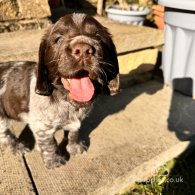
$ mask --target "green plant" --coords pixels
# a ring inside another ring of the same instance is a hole
[[[195,148],[191,148],[180,155],[180,156],[169,161],[163,166],[159,168],[159,169],[154,176],[145,181],[139,182],[136,183],[131,189],[124,193],[119,195],[191,195],[195,194],[195,157],[194,159],[195,152]]]

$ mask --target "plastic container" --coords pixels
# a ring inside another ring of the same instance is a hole
[[[186,78],[191,78],[193,82],[193,87],[192,91],[193,99],[195,96],[195,1],[193,0],[159,0],[159,4],[164,5],[165,7],[165,42],[163,54],[163,71],[165,84],[173,86],[173,79]]]
[[[106,9],[107,15],[107,17],[110,19],[123,23],[135,25],[142,25],[144,21],[147,14],[149,14],[150,10],[149,8],[144,8],[140,10],[132,11],[134,10],[123,10],[119,9],[119,6],[115,6],[117,5],[109,7]]]

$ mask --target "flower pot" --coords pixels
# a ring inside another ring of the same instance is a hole
[[[138,9],[136,10],[122,10],[118,5],[114,5],[110,7],[109,7],[106,9],[107,15],[108,18],[116,21],[128,24],[137,25],[142,25],[144,21],[147,14],[149,14],[150,10],[149,8],[145,7],[136,7],[134,4],[134,9]]]
[[[159,0],[159,3],[165,6],[165,43],[163,53],[163,66],[164,82],[167,84],[172,86],[175,79],[187,78],[191,78],[193,82],[193,98],[195,98],[195,54],[194,56],[195,50],[195,0],[187,0],[183,1],[179,0]]]
[[[153,11],[155,16],[154,17],[154,21],[157,27],[162,30],[164,29],[164,6],[158,5],[153,5],[152,8]]]

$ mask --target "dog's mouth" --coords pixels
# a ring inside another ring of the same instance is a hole
[[[76,76],[69,78],[61,77],[61,81],[65,89],[67,89],[69,92],[69,98],[78,102],[88,102],[93,98],[95,91],[94,85],[89,77],[89,73],[86,71],[80,71]]]

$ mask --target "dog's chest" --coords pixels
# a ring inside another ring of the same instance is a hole
[[[79,127],[81,123],[81,122],[87,115],[90,111],[92,107],[93,106],[89,106],[83,107],[75,106],[68,101],[67,102],[63,97],[58,95],[57,99],[52,101],[51,97],[47,96],[43,96],[39,95],[34,92],[35,82],[35,78],[33,78],[31,84],[31,91],[29,105],[29,112],[27,113],[23,113],[22,112],[21,117],[26,123],[33,124],[37,124],[34,126],[38,126],[38,128],[45,129],[46,127],[55,129],[59,129],[63,128],[63,129],[75,127]]]
[[[38,102],[36,101],[30,103],[30,107],[29,120],[35,120],[45,124],[50,125],[57,128],[64,128],[68,125],[73,123],[82,121],[86,116],[90,109],[84,107],[78,108],[69,103],[70,102],[63,101],[52,103],[47,100],[47,97],[41,97]]]

